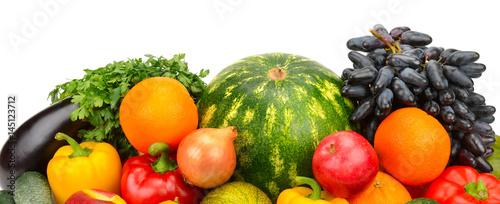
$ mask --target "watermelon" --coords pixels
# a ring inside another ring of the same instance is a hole
[[[350,125],[349,118],[355,106],[350,100],[341,96],[340,92],[343,82],[334,72],[317,62],[301,56],[282,53],[270,53],[259,55],[249,56],[230,65],[217,74],[200,97],[197,105],[200,119],[199,124],[200,128],[210,127],[219,128],[230,126],[236,126],[239,135],[234,142],[237,158],[237,164],[232,180],[249,182],[265,192],[275,202],[281,191],[296,186],[294,179],[297,175],[309,177],[313,177],[312,168],[312,158],[315,148],[322,139],[332,133],[344,130],[359,130],[356,126]]]

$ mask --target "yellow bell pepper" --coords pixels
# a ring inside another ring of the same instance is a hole
[[[179,204],[177,196],[172,202],[172,200],[164,201],[158,204]]]
[[[63,133],[59,133],[55,135],[57,140],[66,140],[69,144],[58,149],[48,164],[47,169],[47,177],[55,199],[57,204],[62,204],[75,192],[85,189],[97,189],[114,193],[120,196],[121,165],[121,161],[118,153],[114,147],[107,143],[85,142],[78,144],[74,139]]]
[[[281,192],[277,200],[277,204],[325,204],[348,204],[348,200],[341,198],[337,198],[325,191],[321,191],[321,187],[316,180],[310,178],[298,176],[295,179],[298,185],[306,184],[311,186],[313,189],[301,186],[290,189],[287,189]]]

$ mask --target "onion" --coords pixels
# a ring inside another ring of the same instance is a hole
[[[200,128],[188,134],[181,142],[178,148],[177,157],[178,166],[180,171],[188,182],[196,186],[207,189],[214,188],[223,184],[231,177],[235,169],[236,163],[236,155],[233,142],[237,136],[237,132],[234,126],[223,128]]]

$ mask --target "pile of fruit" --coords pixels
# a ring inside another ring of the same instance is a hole
[[[199,74],[190,73],[182,55],[176,55],[171,59],[147,55],[148,60],[134,59],[112,63],[95,70],[86,70],[86,76],[59,85],[50,94],[53,104],[21,125],[12,137],[17,143],[7,141],[1,152],[0,174],[2,187],[0,203],[53,203],[97,203],[105,201],[112,203],[205,203],[385,203],[500,203],[500,181],[496,176],[500,171],[495,133],[489,124],[494,121],[495,107],[486,105],[484,97],[474,91],[473,78],[480,77],[487,67],[477,62],[479,53],[430,46],[431,36],[402,27],[387,30],[381,25],[375,25],[370,36],[354,38],[347,42],[353,67],[344,69],[340,77],[323,65],[302,56],[282,53],[271,53],[246,57],[226,67],[207,85],[201,79],[209,73],[203,69]]]
[[[486,65],[476,62],[479,58],[479,53],[472,51],[462,51],[451,48],[446,49],[434,46],[427,46],[433,41],[429,35],[416,31],[412,31],[407,27],[396,27],[389,32],[381,25],[375,25],[372,31],[373,36],[366,36],[350,39],[347,43],[347,47],[352,50],[348,55],[349,59],[353,62],[353,68],[344,69],[342,75],[345,85],[342,90],[342,95],[356,101],[359,105],[349,120],[354,123],[363,123],[366,130],[365,134],[367,139],[372,142],[379,123],[392,112],[402,107],[418,107],[439,120],[450,136],[452,150],[449,161],[449,165],[465,165],[473,167],[483,172],[492,172],[492,168],[485,158],[493,154],[492,146],[495,142],[495,133],[490,125],[494,120],[495,107],[486,104],[484,98],[481,94],[474,92],[474,84],[472,78],[479,78],[486,69]],[[363,55],[359,51],[368,53]]]

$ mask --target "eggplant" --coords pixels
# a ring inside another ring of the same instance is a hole
[[[79,130],[83,128],[89,122],[83,122],[82,120],[72,121],[70,117],[70,112],[77,109],[79,105],[71,103],[71,98],[66,98],[51,105],[30,118],[17,128],[13,134],[5,143],[0,153],[0,183],[2,189],[15,189],[14,182],[20,175],[26,171],[36,171],[46,175],[46,169],[48,163],[58,149],[62,146],[68,144],[64,141],[57,141],[54,137],[57,132],[63,132],[75,138]]]

